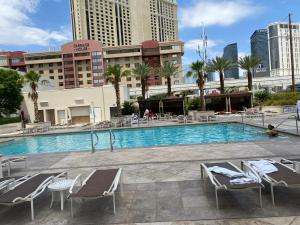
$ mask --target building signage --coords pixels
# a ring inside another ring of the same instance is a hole
[[[86,51],[89,50],[90,45],[88,44],[90,43],[82,43],[78,44],[74,44],[73,46],[74,50],[74,52]]]

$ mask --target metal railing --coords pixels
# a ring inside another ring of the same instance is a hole
[[[114,147],[113,146],[115,142],[116,138],[115,140],[115,136],[112,130],[112,129],[109,130],[110,142],[110,149],[112,153],[114,149]]]

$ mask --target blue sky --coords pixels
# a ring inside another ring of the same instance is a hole
[[[210,57],[222,54],[223,47],[230,43],[237,42],[241,56],[250,53],[250,37],[255,29],[265,28],[269,23],[280,21],[287,21],[287,16],[289,12],[293,13],[293,19],[296,23],[300,21],[300,7],[299,0],[178,0],[179,10],[180,38],[186,43],[184,61],[185,65],[197,59],[196,47],[201,35],[201,24],[204,22],[209,41],[209,47],[208,52]],[[48,50],[49,46],[59,46],[63,43],[71,40],[71,31],[69,7],[69,0],[0,0],[0,50],[22,50],[31,52]]]

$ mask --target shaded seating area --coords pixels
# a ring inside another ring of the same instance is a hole
[[[78,175],[75,180],[69,191],[70,193],[69,197],[71,200],[71,213],[74,217],[73,208],[73,199],[97,199],[112,196],[113,200],[113,207],[114,215],[116,212],[116,206],[115,191],[117,190],[119,183],[122,185],[121,177],[122,175],[122,170],[120,167],[119,169],[99,170],[94,170],[81,184],[81,175]],[[122,186],[121,189],[122,192]]]
[[[151,99],[143,100],[138,102],[139,104],[140,117],[142,117],[146,109],[150,110],[154,114],[159,114],[159,118],[163,119],[165,118],[167,114],[176,115],[183,115],[184,113],[184,98],[174,97],[167,97],[169,98],[161,99],[162,100],[156,99]]]
[[[26,202],[30,202],[31,208],[31,219],[34,220],[34,200],[42,194],[46,189],[49,184],[56,178],[66,176],[65,172],[61,173],[57,173],[55,174],[47,173],[41,173],[31,176],[24,177],[24,179],[20,180],[13,185],[15,186],[12,187],[6,192],[1,195],[0,196],[0,205],[10,206],[14,206],[14,205]]]
[[[208,187],[208,179],[213,186],[215,190],[216,206],[219,210],[219,202],[218,191],[241,191],[245,190],[254,189],[258,190],[259,194],[259,203],[262,208],[262,187],[261,180],[257,173],[250,168],[252,167],[244,167],[245,171],[243,171],[239,168],[233,164],[229,162],[221,162],[217,163],[202,163],[200,166],[201,173],[201,177],[204,181],[204,187],[206,191]]]
[[[252,93],[250,92],[242,92],[238,93],[221,94],[211,95],[206,95],[205,97],[207,110],[212,110],[216,112],[231,113],[239,112],[244,110],[244,108],[251,108],[251,103]]]
[[[275,207],[275,204],[274,187],[299,187],[300,185],[300,174],[295,170],[279,162],[277,162],[273,160],[256,160],[252,161],[242,161],[242,167],[250,167],[258,173],[263,180],[264,181],[270,185],[270,188],[272,203]]]

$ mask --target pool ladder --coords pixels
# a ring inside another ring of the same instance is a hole
[[[99,140],[99,136],[94,132],[94,128],[92,126],[91,128],[91,139],[92,153],[95,153],[96,149],[97,144],[98,146]],[[110,145],[110,149],[112,153],[114,149],[114,147],[112,146],[114,146],[116,138],[115,139],[115,135],[112,130],[113,129],[109,129],[109,133]],[[96,138],[96,142],[94,142],[94,135]]]

